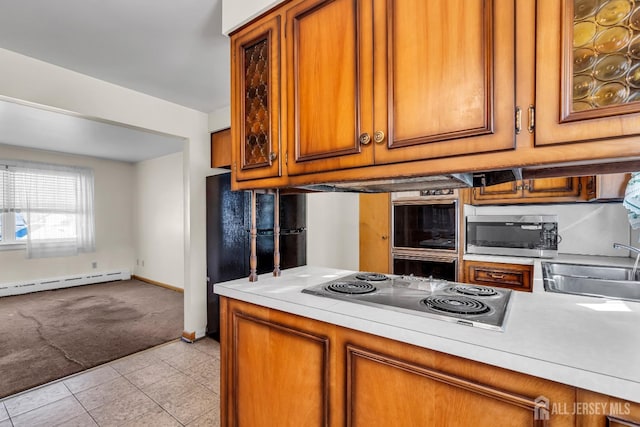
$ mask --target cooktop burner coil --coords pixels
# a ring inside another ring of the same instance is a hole
[[[326,286],[326,289],[330,291],[345,294],[365,294],[374,292],[378,289],[375,286],[367,282],[361,281],[335,281]]]
[[[429,308],[441,312],[470,315],[476,315],[486,313],[490,311],[490,307],[483,302],[469,297],[452,295],[453,296],[445,296],[440,295],[436,296],[430,296],[420,301]]]
[[[368,273],[364,272],[366,273],[359,273],[355,276],[357,280],[376,281],[384,281],[389,279],[389,277],[383,274],[379,273]]]
[[[483,297],[487,297],[497,295],[497,291],[491,288],[486,287],[482,287],[462,285],[457,285],[452,287],[452,290],[460,294],[472,296]]]

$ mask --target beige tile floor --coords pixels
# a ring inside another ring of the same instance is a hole
[[[219,343],[209,338],[204,338],[192,344],[176,341],[152,348],[100,366],[0,400],[0,427],[64,426],[69,427],[100,426],[151,426],[155,427],[172,426],[219,426]]]

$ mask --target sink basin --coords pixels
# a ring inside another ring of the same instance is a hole
[[[636,301],[640,301],[640,275],[637,270],[634,275],[631,267],[620,267],[543,262],[542,266],[545,291],[553,292],[620,299]]]

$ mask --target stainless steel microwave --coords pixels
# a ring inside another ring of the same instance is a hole
[[[467,216],[466,221],[466,253],[478,254],[525,256],[547,258],[551,258],[557,255],[559,239],[558,232],[558,221],[556,215],[517,215],[501,216],[479,215],[477,216]]]

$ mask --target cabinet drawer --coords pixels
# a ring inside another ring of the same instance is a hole
[[[469,261],[465,261],[465,279],[467,283],[489,286],[493,286],[510,288],[516,290],[531,292],[532,288],[532,277],[533,265],[528,265],[493,263],[489,263]]]

